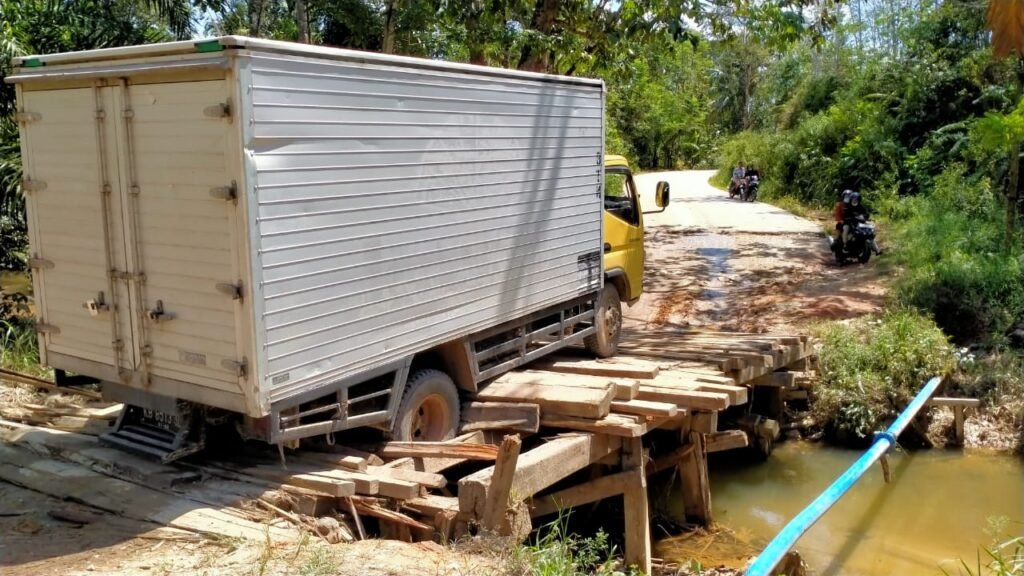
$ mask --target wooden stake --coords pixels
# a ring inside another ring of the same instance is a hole
[[[504,535],[511,534],[510,525],[506,517],[516,466],[521,448],[521,441],[517,435],[507,435],[500,446],[495,464],[495,468],[487,494],[487,498],[484,514],[481,520],[483,528]]]
[[[352,516],[356,525],[358,535],[360,540],[366,540],[366,534],[358,512],[352,498],[347,498],[350,513]]]
[[[684,507],[687,520],[703,525],[709,525],[712,521],[710,490],[706,462],[706,454],[703,435],[697,432],[690,432],[689,439],[693,449],[688,451],[680,461],[679,469],[684,501]]]
[[[651,573],[651,544],[646,477],[644,470],[646,457],[641,438],[632,438],[623,442],[623,469],[632,472],[624,482],[625,536],[625,562],[627,566],[636,566],[643,574]]]

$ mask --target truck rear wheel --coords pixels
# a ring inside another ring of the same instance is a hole
[[[612,283],[606,283],[600,293],[595,314],[595,323],[596,333],[585,339],[584,343],[589,351],[600,358],[613,357],[617,352],[622,324],[622,314],[620,297],[617,288]]]
[[[443,441],[454,437],[460,422],[460,406],[457,388],[451,378],[443,372],[433,369],[426,369],[415,372],[411,375],[405,388],[392,431],[392,438],[401,441]]]

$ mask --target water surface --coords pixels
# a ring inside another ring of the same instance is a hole
[[[958,558],[975,559],[979,546],[992,543],[990,521],[999,517],[1009,520],[1009,535],[1024,535],[1024,461],[1019,457],[972,451],[931,450],[890,455],[894,482],[886,486],[877,463],[796,545],[815,576],[872,576],[941,574],[940,565],[955,575]],[[804,442],[788,442],[780,445],[766,463],[712,460],[710,472],[715,520],[727,529],[717,534],[664,539],[657,545],[658,556],[681,562],[696,557],[706,565],[742,567],[749,556],[757,553],[789,521],[861,455],[859,451],[844,450]]]

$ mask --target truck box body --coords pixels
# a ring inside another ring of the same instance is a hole
[[[24,58],[9,81],[17,86],[34,283],[43,358],[50,365],[156,395],[182,399],[262,417],[275,405],[322,387],[404,361],[411,355],[600,289],[602,281],[603,86],[600,82],[235,37]]]

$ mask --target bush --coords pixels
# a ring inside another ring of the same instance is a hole
[[[999,339],[1024,312],[1024,267],[1020,250],[1007,250],[1005,246],[1004,217],[1001,204],[986,180],[965,178],[962,166],[953,165],[937,178],[934,191],[928,198],[920,197],[905,200],[907,217],[895,226],[898,249],[895,256],[906,271],[896,288],[897,301],[926,311],[956,342],[969,343],[978,340]]]
[[[860,444],[868,440],[873,432],[883,429],[907,404],[929,378],[949,373],[954,367],[953,349],[946,337],[930,319],[911,310],[894,310],[879,316],[869,316],[846,323],[829,323],[818,327],[819,348],[818,353],[821,383],[814,409],[818,423],[822,425],[831,438],[842,443]]]

